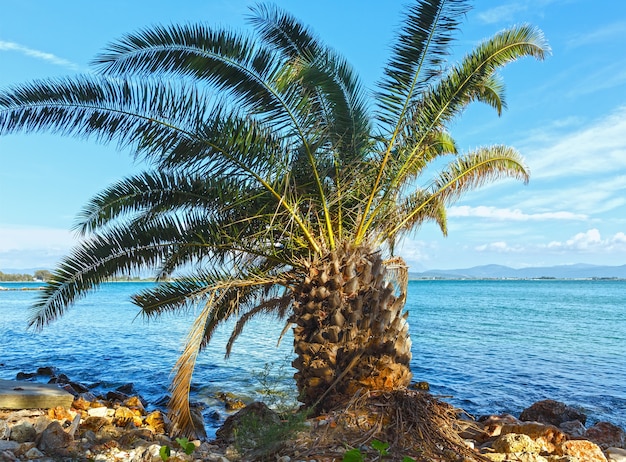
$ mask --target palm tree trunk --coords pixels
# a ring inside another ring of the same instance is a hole
[[[346,245],[321,259],[313,260],[308,269],[308,274],[295,292],[294,314],[290,319],[294,324],[294,346],[297,357],[292,364],[297,370],[295,377],[300,394],[300,401],[318,411],[328,410],[354,395],[358,389],[375,390],[390,390],[408,386],[412,376],[409,366],[411,355],[411,342],[408,332],[407,313],[402,313],[406,298],[407,268],[400,258],[384,263],[379,253],[365,246],[356,248]]]

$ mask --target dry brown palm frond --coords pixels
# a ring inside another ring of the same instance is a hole
[[[189,394],[193,372],[197,357],[201,347],[206,325],[209,319],[218,295],[215,289],[211,294],[200,313],[196,318],[188,335],[184,350],[174,366],[175,374],[171,386],[172,395],[168,404],[169,412],[169,417],[172,423],[172,434],[190,437],[201,435],[204,428],[198,428],[192,417],[189,400]]]
[[[170,418],[172,425],[172,434],[191,437],[204,435],[203,422],[194,422],[189,401],[189,394],[192,377],[197,357],[203,347],[207,330],[216,306],[234,290],[248,288],[252,286],[269,287],[279,284],[284,286],[286,281],[277,277],[263,277],[259,276],[247,279],[223,281],[212,285],[205,290],[208,299],[193,324],[187,337],[184,349],[174,367],[174,376],[171,386],[172,395],[168,405]],[[279,316],[283,317],[291,299],[285,296],[262,303],[256,308],[248,312],[248,318],[264,310],[270,311],[277,308]],[[227,354],[245,322],[240,320],[237,324],[227,348]],[[232,310],[238,310],[238,306],[234,306]]]

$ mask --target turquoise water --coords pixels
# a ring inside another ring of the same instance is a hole
[[[429,381],[433,393],[475,415],[506,412],[517,414],[535,401],[551,398],[576,406],[588,414],[590,423],[604,419],[626,428],[626,281],[411,281],[407,306],[413,342],[412,368],[415,380]],[[0,291],[0,378],[11,379],[20,371],[31,372],[42,366],[54,366],[78,382],[98,384],[99,389],[107,390],[129,382],[148,400],[154,402],[166,394],[172,368],[180,351],[195,310],[182,317],[166,317],[149,323],[136,316],[137,310],[128,297],[147,283],[117,283],[105,285],[70,309],[65,316],[38,333],[25,329],[30,307],[37,291]],[[230,391],[249,399],[260,399],[268,379],[263,379],[265,367],[269,365],[269,382],[286,390],[293,390],[291,362],[291,336],[287,335],[278,348],[276,341],[284,325],[272,317],[258,319],[249,324],[238,341],[229,360],[224,359],[224,349],[232,323],[219,330],[208,349],[199,357],[191,399],[207,403],[207,424],[210,433],[224,416],[219,404],[211,398],[216,391]],[[16,288],[25,285],[5,283],[0,286]]]

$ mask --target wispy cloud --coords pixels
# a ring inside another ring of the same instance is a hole
[[[626,21],[621,21],[610,24],[603,24],[600,28],[583,33],[578,34],[569,39],[566,43],[568,47],[573,48],[590,45],[594,45],[603,42],[618,40],[619,41],[624,41],[624,32],[626,29]]]
[[[626,170],[626,107],[620,107],[616,111],[602,119],[598,120],[577,132],[558,136],[558,141],[544,148],[538,148],[526,147],[523,151],[527,153],[527,160],[533,173],[533,179],[544,178],[565,177],[570,178],[575,175],[586,175],[602,173],[621,174]]]
[[[517,13],[527,10],[527,6],[522,3],[508,3],[510,4],[501,5],[481,12],[477,14],[478,19],[485,23],[490,24],[506,21],[512,21]]]
[[[535,213],[525,213],[518,209],[512,209],[481,206],[474,207],[470,206],[451,206],[448,211],[448,217],[475,217],[511,221],[537,221],[560,220],[587,220],[589,216],[582,214],[578,214],[564,211]]]
[[[72,70],[78,70],[79,66],[71,61],[61,58],[53,54],[33,49],[17,43],[0,40],[0,51],[12,51],[20,53],[33,58],[42,60],[55,65],[65,67]]]

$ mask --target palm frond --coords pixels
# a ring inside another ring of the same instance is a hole
[[[72,79],[39,81],[14,87],[0,95],[0,134],[46,131],[79,138],[92,138],[104,144],[116,143],[120,149],[129,148],[136,154],[153,155],[165,152],[183,138],[187,138],[194,129],[192,122],[202,121],[211,108],[210,99],[191,86],[176,86],[148,81],[138,81],[83,76]]]
[[[84,240],[71,251],[54,270],[52,279],[47,282],[33,306],[29,325],[40,329],[62,315],[68,307],[102,283],[118,275],[129,274],[144,268],[155,266],[167,253],[169,248],[181,238],[180,230],[175,222],[171,222],[169,226],[162,225],[155,233],[153,225],[144,230],[132,225],[119,226]]]
[[[200,208],[209,216],[218,213],[230,204],[234,204],[240,193],[240,182],[230,177],[223,178],[215,177],[198,177],[176,172],[159,171],[155,172],[145,172],[122,180],[107,188],[89,201],[79,216],[79,220],[75,227],[82,235],[96,231],[116,219],[141,215],[154,217],[159,211],[169,213],[175,210],[185,212]]]
[[[171,386],[172,395],[168,407],[175,433],[190,436],[195,436],[197,431],[189,407],[189,393],[193,371],[198,353],[209,343],[212,334],[218,325],[238,313],[241,307],[246,305],[263,306],[269,311],[273,308],[278,310],[278,314],[284,317],[290,301],[290,297],[285,297],[263,301],[258,300],[259,293],[271,290],[277,284],[284,284],[284,278],[255,275],[256,271],[253,269],[247,276],[241,275],[236,279],[229,278],[217,279],[212,283],[205,286],[205,302],[188,335],[185,347],[174,368],[175,373]],[[236,326],[233,334],[235,338],[242,327],[245,322],[239,321]],[[248,318],[259,312],[256,307],[247,313],[252,313]],[[232,335],[227,350],[227,356],[234,340]]]
[[[442,171],[429,188],[428,193],[422,201],[407,215],[389,231],[385,234],[387,238],[391,237],[401,230],[410,228],[411,223],[416,223],[419,214],[425,213],[429,210],[435,210],[434,205],[441,203],[447,206],[457,200],[465,193],[490,182],[505,178],[517,179],[527,183],[529,179],[529,172],[518,152],[511,147],[499,145],[497,146],[485,147],[459,157],[456,161],[451,163]]]
[[[392,55],[384,70],[385,76],[380,85],[380,90],[377,95],[379,113],[378,116],[383,125],[396,128],[392,131],[398,131],[398,127],[404,125],[404,119],[407,108],[411,106],[413,99],[423,91],[431,80],[441,74],[444,69],[445,59],[449,55],[451,42],[461,20],[469,9],[466,0],[419,0],[407,9],[404,22],[397,41],[392,50]]]
[[[198,355],[205,335],[206,325],[212,314],[215,302],[219,300],[221,294],[217,291],[213,291],[204,305],[200,313],[196,318],[189,332],[184,349],[174,367],[174,376],[170,388],[172,393],[168,405],[169,415],[172,425],[172,433],[195,439],[205,434],[204,428],[198,429],[196,428],[203,423],[194,422],[190,408],[189,395],[192,377]]]
[[[463,111],[470,102],[477,100],[490,104],[499,110],[502,98],[501,92],[503,88],[495,74],[498,69],[515,60],[528,56],[543,59],[549,50],[543,35],[539,30],[527,25],[523,25],[508,29],[497,34],[477,47],[474,51],[466,56],[459,65],[450,69],[446,76],[424,93],[415,107],[420,109],[414,111],[416,118],[414,123],[425,134],[431,129],[444,126]]]
[[[317,105],[319,113],[318,120],[327,120],[325,127],[332,142],[336,147],[340,142],[346,149],[336,149],[344,155],[357,155],[366,146],[370,124],[364,96],[358,79],[346,60],[323,45],[308,28],[288,13],[272,5],[261,4],[253,8],[250,21],[264,40],[275,47],[288,61],[298,63],[302,83],[310,93],[319,95]]]

